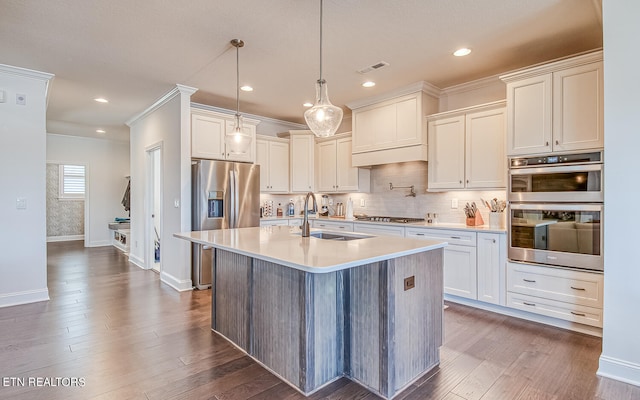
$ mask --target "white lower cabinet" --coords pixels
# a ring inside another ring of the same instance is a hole
[[[312,228],[317,228],[329,230],[344,231],[353,232],[353,223],[351,222],[337,221],[333,221],[321,219],[314,219],[310,220]]]
[[[447,241],[449,245],[444,248],[444,290],[446,294],[483,302],[504,305],[505,299],[504,291],[506,254],[506,234],[426,228],[413,228],[406,227],[406,237]]]
[[[507,263],[507,306],[530,312],[597,327],[602,327],[603,290],[603,274],[526,264],[516,263]]]
[[[374,235],[405,237],[405,228],[401,226],[389,225],[381,225],[366,223],[354,223],[354,232],[364,233]]]

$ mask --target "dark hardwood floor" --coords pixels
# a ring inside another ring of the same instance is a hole
[[[48,244],[48,283],[51,301],[0,309],[0,399],[304,399],[301,395],[210,330],[210,291],[198,291],[179,293],[161,283],[156,273],[142,270],[128,263],[125,255],[111,247],[83,248],[81,241]],[[595,376],[602,344],[600,339],[457,305],[451,304],[445,312],[445,343],[441,351],[441,366],[398,395],[398,399],[559,399],[640,399],[640,388]],[[378,397],[360,386],[343,378],[316,393],[311,399],[374,399]],[[79,379],[74,386],[72,378]]]

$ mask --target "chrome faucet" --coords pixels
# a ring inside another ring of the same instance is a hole
[[[303,220],[301,228],[302,230],[302,237],[310,237],[310,229],[308,219],[308,203],[310,196],[313,200],[313,211],[316,212],[318,210],[316,197],[312,192],[308,192],[305,198],[303,214]]]

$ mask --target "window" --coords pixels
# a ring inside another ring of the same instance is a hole
[[[84,199],[85,191],[85,166],[79,165],[60,165],[59,173],[60,177],[59,194],[59,199]]]

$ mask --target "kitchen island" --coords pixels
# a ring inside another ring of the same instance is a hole
[[[386,398],[391,398],[424,374],[439,364],[439,349],[442,343],[443,283],[442,259],[445,242],[378,236],[339,233],[337,238],[328,231],[311,233],[323,237],[301,237],[299,229],[285,226],[178,233],[176,237],[215,248],[212,294],[212,328],[307,396],[344,375]]]

